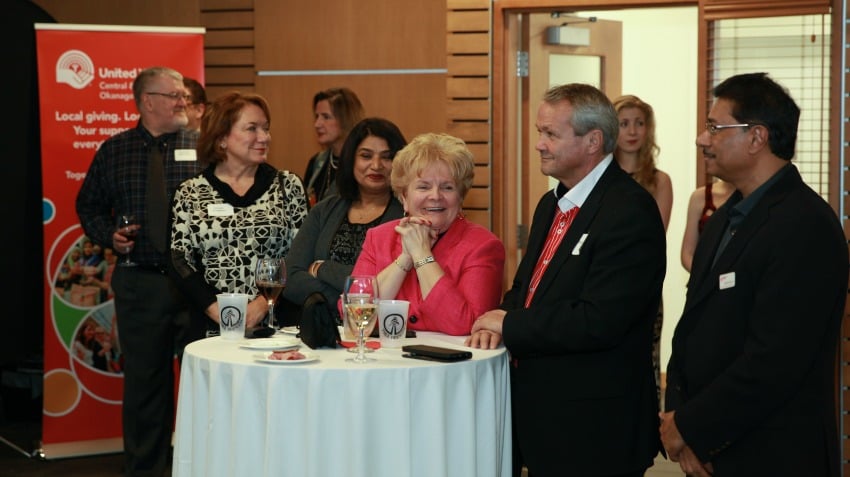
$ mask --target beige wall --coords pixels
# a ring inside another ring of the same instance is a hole
[[[423,74],[415,71],[445,68],[445,11],[442,2],[415,0],[359,0],[355,2],[343,0],[317,0],[309,2],[282,2],[275,0],[255,0],[256,71],[282,73],[288,76],[259,76],[256,84],[257,92],[268,98],[272,106],[274,143],[271,162],[302,174],[308,158],[318,150],[312,125],[312,97],[319,90],[330,87],[347,86],[357,93],[368,116],[382,116],[396,123],[408,139],[419,133],[445,130],[445,73]],[[380,70],[406,70],[414,74],[382,74]]]

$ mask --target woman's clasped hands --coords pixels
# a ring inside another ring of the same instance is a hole
[[[431,228],[431,222],[425,218],[419,217],[403,217],[395,228],[395,230],[401,237],[402,248],[403,252],[414,260],[425,257],[431,254],[431,249],[436,242],[438,235],[437,230]]]

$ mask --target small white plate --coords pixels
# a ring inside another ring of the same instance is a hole
[[[280,332],[285,334],[296,335],[300,333],[300,329],[296,326],[286,326],[288,327],[284,327],[279,330]]]
[[[317,353],[303,352],[301,353],[306,357],[302,359],[292,360],[280,360],[270,359],[268,356],[271,354],[256,354],[253,356],[255,361],[271,364],[298,364],[316,361],[320,358]]]
[[[299,340],[287,337],[260,338],[244,340],[240,343],[240,347],[248,349],[263,350],[284,350],[297,348],[301,344]]]

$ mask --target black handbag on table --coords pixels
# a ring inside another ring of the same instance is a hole
[[[317,292],[308,296],[303,305],[301,318],[299,338],[312,349],[323,347],[336,348],[340,338],[337,323],[336,313],[327,302],[322,294]]]

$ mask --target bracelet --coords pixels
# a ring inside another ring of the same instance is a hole
[[[419,268],[429,263],[431,263],[435,262],[435,259],[433,255],[430,255],[420,260],[414,262],[414,268],[418,269]]]
[[[318,270],[321,265],[323,264],[324,260],[315,260],[311,265],[309,269],[309,272],[312,276],[317,278],[318,274]]]
[[[410,271],[410,268],[406,268],[400,263],[398,258],[397,257],[394,261],[394,262],[402,271],[406,273]]]

